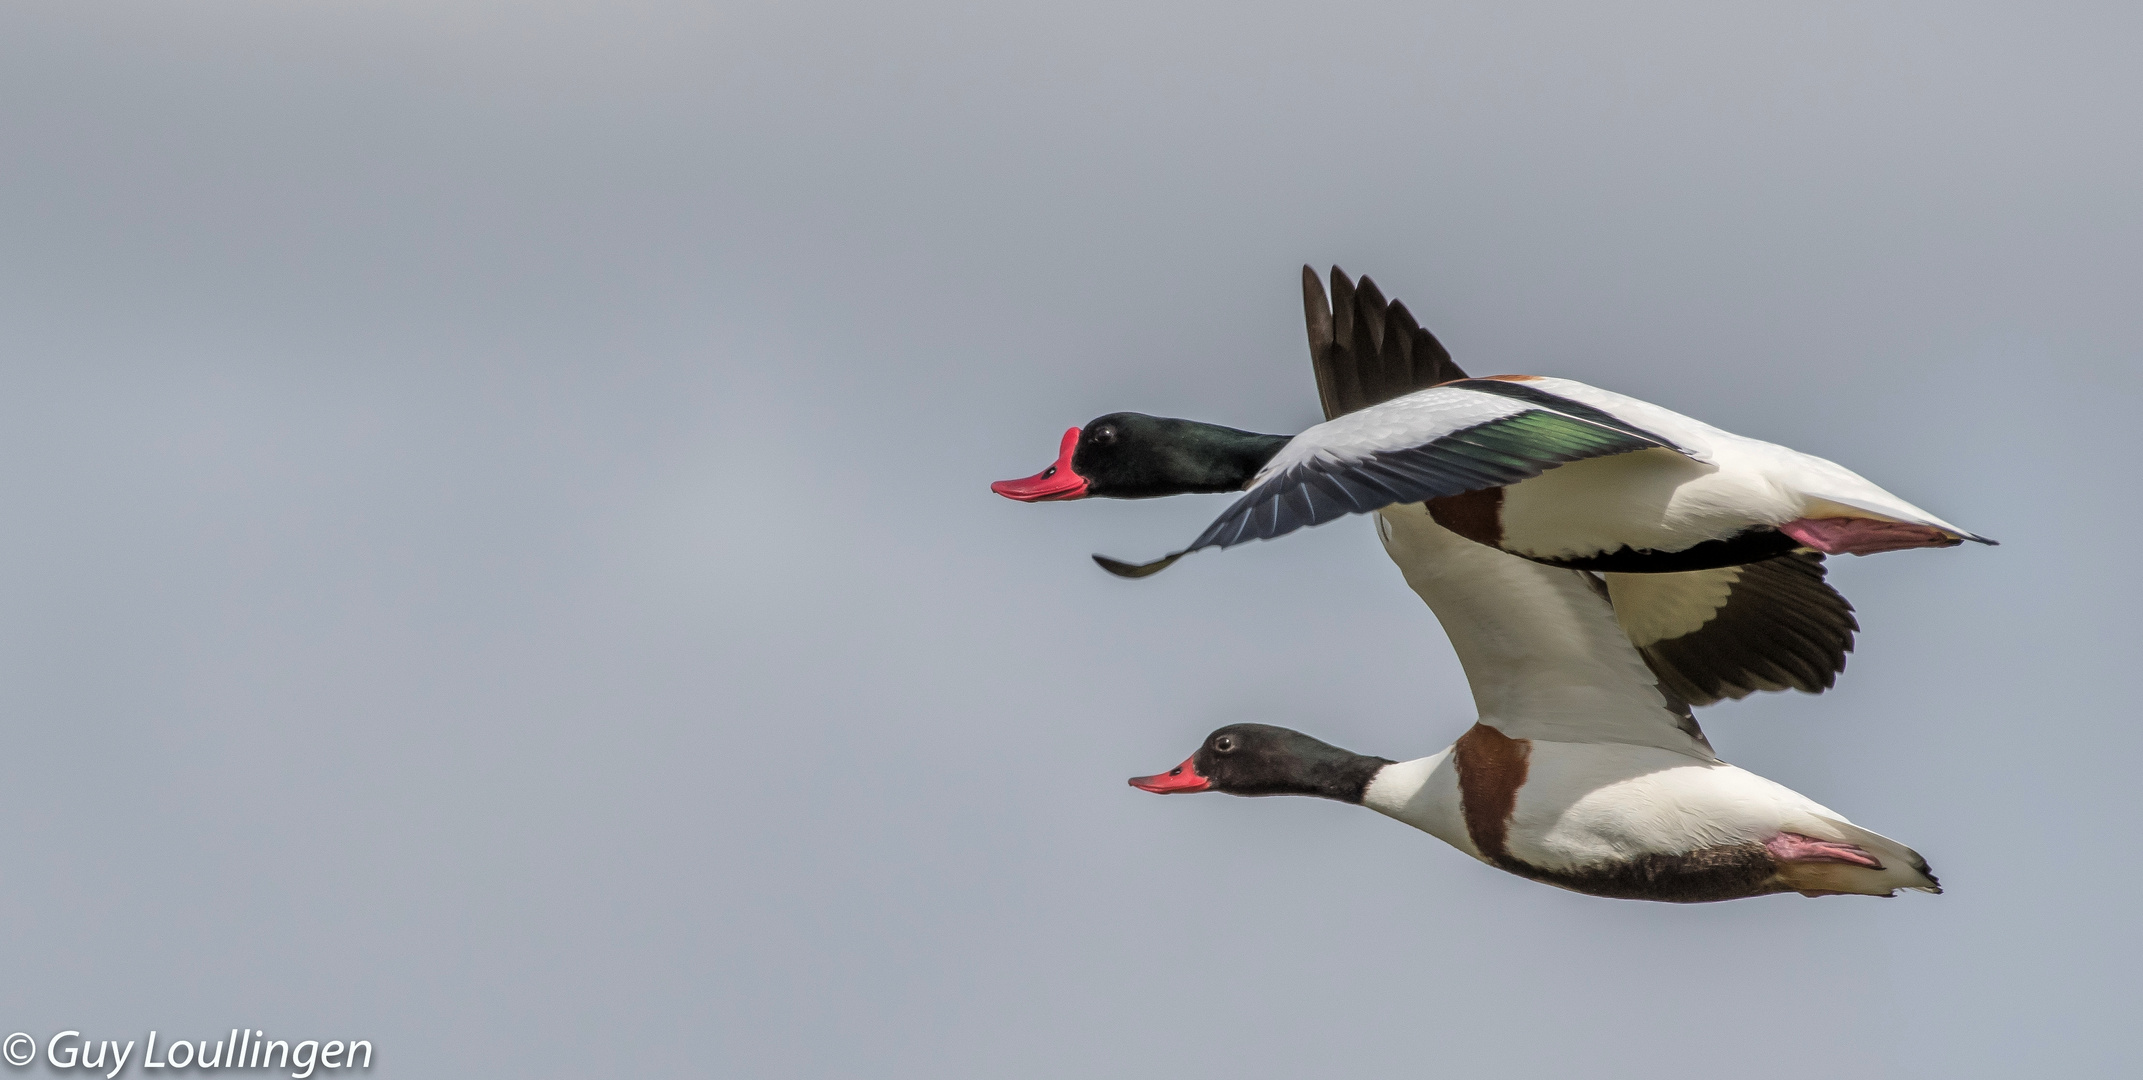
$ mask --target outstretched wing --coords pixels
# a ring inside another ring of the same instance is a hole
[[[1481,721],[1511,737],[1582,743],[1617,743],[1659,747],[1708,761],[1714,757],[1694,716],[1645,662],[1620,625],[1600,579],[1583,572],[1552,567],[1498,551],[1445,529],[1421,506],[1390,507],[1376,515],[1380,539],[1412,589],[1426,602],[1445,630],[1465,672]]]
[[[1568,462],[1650,448],[1682,449],[1672,442],[1603,411],[1512,381],[1472,378],[1420,391],[1319,424],[1292,439],[1255,477],[1247,491],[1186,548],[1153,563],[1134,565],[1096,556],[1104,567],[1121,576],[1145,577],[1192,551],[1272,538],[1348,515],[1512,484]]]
[[[1747,565],[1682,573],[1601,575],[1621,626],[1665,687],[1692,705],[1701,706],[1758,692],[1791,689],[1817,694],[1831,687],[1844,668],[1858,628],[1850,603],[1826,582],[1822,555],[1812,552],[1798,552]]]
[[[1601,574],[1617,619],[1665,691],[1696,707],[1758,692],[1791,689],[1817,694],[1831,687],[1844,668],[1858,629],[1851,604],[1827,583],[1821,554],[1799,552],[1760,562],[1710,570],[1665,574]],[[1369,276],[1354,282],[1338,266],[1332,266],[1330,301],[1315,271],[1306,264],[1302,276],[1306,326],[1320,398],[1328,420],[1434,386],[1468,378],[1430,331],[1419,326],[1401,301],[1387,300]],[[1116,563],[1121,572],[1141,569]]]
[[[1305,264],[1302,278],[1306,325],[1320,399],[1328,420],[1436,385],[1467,377],[1431,332],[1419,326],[1403,303],[1387,300],[1367,275],[1356,286],[1337,265],[1331,268],[1332,293],[1329,301],[1315,271]]]

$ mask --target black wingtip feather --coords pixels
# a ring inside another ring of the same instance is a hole
[[[1316,283],[1314,271],[1305,266],[1304,283],[1305,317],[1314,368],[1326,420],[1429,387],[1467,377],[1437,338],[1419,324],[1403,303],[1386,299],[1374,281],[1366,276],[1355,282],[1337,265],[1330,268],[1330,293]]]
[[[1373,355],[1382,352],[1387,327],[1385,321],[1387,301],[1371,278],[1364,274],[1356,283],[1354,301],[1359,327],[1367,333],[1356,335],[1363,352]]]
[[[1118,577],[1129,579],[1140,579],[1156,574],[1174,564],[1187,552],[1179,551],[1154,561],[1142,564],[1134,564],[1097,554],[1091,556],[1100,567]]]
[[[1322,409],[1328,419],[1334,415],[1339,392],[1333,368],[1336,350],[1333,313],[1318,274],[1306,263],[1303,268],[1302,285],[1306,331],[1313,364],[1313,372]]]
[[[1356,307],[1354,297],[1354,284],[1336,264],[1331,271],[1331,310],[1334,322],[1334,343],[1342,349],[1352,349],[1354,342]]]
[[[1826,582],[1822,556],[1804,551],[1741,567],[1724,607],[1713,618],[1687,635],[1642,646],[1640,652],[1665,685],[1694,706],[1741,698],[1757,692],[1793,689],[1815,694],[1830,689],[1846,666],[1859,627],[1850,603]]]

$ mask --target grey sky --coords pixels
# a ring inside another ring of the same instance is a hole
[[[1178,4],[1049,5],[44,4],[0,13],[0,687],[7,783],[0,786],[0,1031],[373,1039],[381,1076],[1401,1076],[2111,1076],[2134,1068],[2137,712],[2136,421],[2143,250],[2143,18],[2132,5]],[[1064,427],[1122,408],[1291,432],[1318,418],[1295,292],[1302,262],[1373,275],[1474,370],[1567,374],[1834,459],[2004,546],[1836,561],[1865,633],[1837,691],[1716,707],[1700,717],[1722,753],[1925,852],[1948,895],[1670,907],[1579,898],[1499,873],[1375,814],[1310,800],[1154,799],[1122,781],[1178,762],[1218,722],[1273,721],[1387,757],[1433,752],[1473,718],[1449,646],[1359,521],[1192,560],[1146,583],[1111,580],[1086,555],[1154,556],[1196,533],[1216,499],[1020,507],[985,486],[1046,465]]]

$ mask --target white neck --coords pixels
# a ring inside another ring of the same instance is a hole
[[[1459,789],[1449,747],[1437,753],[1423,758],[1386,765],[1373,776],[1365,792],[1362,805],[1433,835],[1461,850],[1479,857],[1466,831],[1459,798]]]

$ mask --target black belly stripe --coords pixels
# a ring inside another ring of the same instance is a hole
[[[1570,558],[1539,557],[1513,552],[1540,563],[1559,567],[1606,573],[1668,573],[1715,569],[1757,562],[1789,553],[1800,547],[1799,541],[1775,529],[1760,527],[1746,530],[1732,537],[1703,541],[1679,551],[1662,551],[1624,547],[1611,552]]]
[[[1792,887],[1776,879],[1777,863],[1761,844],[1747,843],[1700,849],[1681,854],[1654,854],[1576,871],[1546,871],[1506,856],[1495,861],[1501,867],[1526,878],[1593,896],[1677,903],[1715,902],[1792,891]]]

